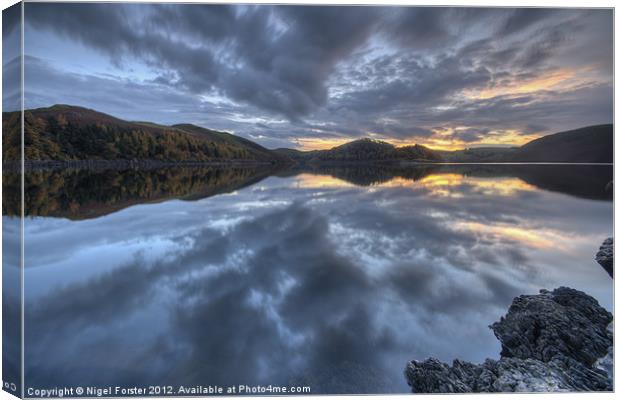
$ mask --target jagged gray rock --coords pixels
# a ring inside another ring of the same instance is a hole
[[[607,238],[602,244],[599,249],[595,257],[596,261],[602,266],[609,275],[613,278],[613,238]]]
[[[611,314],[601,307],[593,297],[574,289],[561,287],[553,291],[541,290],[539,295],[525,295],[515,298],[506,316],[490,326],[502,345],[501,358],[497,360],[487,359],[483,364],[474,364],[456,359],[451,366],[432,358],[422,361],[410,361],[405,370],[405,376],[414,393],[493,392],[609,391],[613,389],[612,379],[604,369],[612,356],[612,343],[613,333],[608,328],[613,318]]]
[[[613,367],[613,346],[608,349],[607,354],[602,358],[598,360],[594,365],[595,368],[601,369],[606,372],[611,382],[613,382],[613,372],[614,374]],[[613,336],[613,322],[608,325],[608,329],[609,335]]]

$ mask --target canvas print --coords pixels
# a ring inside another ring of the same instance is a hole
[[[613,391],[613,9],[142,3],[22,2],[3,10],[2,219],[3,391],[23,398],[150,396],[282,395]]]

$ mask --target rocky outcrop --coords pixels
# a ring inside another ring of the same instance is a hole
[[[596,261],[602,266],[609,275],[613,278],[613,238],[607,238],[602,244],[599,249],[595,257]]]
[[[613,376],[614,371],[613,362],[613,346],[608,349],[607,354],[603,357],[598,360],[594,365],[595,368],[604,370],[607,374],[610,380],[613,382]],[[613,336],[613,322],[608,325],[608,329],[609,335]]]
[[[607,391],[613,390],[612,376],[604,370],[612,364],[612,332],[609,328],[612,321],[612,315],[600,306],[593,297],[574,289],[561,287],[552,291],[543,290],[537,295],[525,295],[515,298],[507,314],[490,327],[502,345],[500,360],[486,360],[482,365],[456,360],[450,366],[433,358],[422,361],[410,361],[405,370],[405,376],[414,393],[491,392]]]

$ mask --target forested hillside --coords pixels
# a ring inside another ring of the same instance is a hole
[[[391,161],[484,163],[489,162],[552,162],[575,163],[613,163],[613,124],[592,126],[546,136],[532,141],[520,147],[505,148],[497,147],[485,147],[451,151],[434,150],[418,144],[400,147],[376,139],[360,139],[326,150],[302,151],[285,148],[270,150],[242,137],[189,124],[167,126],[144,122],[129,122],[86,108],[63,105],[56,105],[51,107],[28,110],[24,113],[24,139],[26,160],[37,161],[121,160],[141,160],[165,162],[250,162],[281,164],[296,162],[304,163],[333,162],[387,162]],[[16,112],[3,113],[3,161],[20,160],[20,114]]]
[[[245,161],[265,162],[274,163],[285,161],[285,158],[245,139],[227,133],[212,131],[191,125],[165,126],[147,123],[124,121],[102,113],[80,107],[57,105],[49,108],[26,110],[24,117],[25,121],[24,134],[25,154],[26,160],[150,160],[170,162]],[[4,160],[19,160],[19,113],[3,113],[4,146],[3,151]]]
[[[383,141],[371,139],[359,139],[333,148],[328,150],[319,150],[303,152],[290,149],[277,149],[276,152],[299,161],[310,162],[354,162],[377,161],[418,161],[435,162],[443,160],[436,152],[422,145],[415,145],[400,147],[396,147],[389,143]]]

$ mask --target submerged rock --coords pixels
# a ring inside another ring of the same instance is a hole
[[[515,298],[506,316],[490,326],[502,345],[501,358],[497,360],[487,359],[483,364],[474,364],[454,359],[452,366],[432,358],[422,361],[410,361],[405,370],[405,376],[414,393],[491,392],[609,391],[613,390],[612,378],[606,370],[613,363],[612,354],[613,333],[608,328],[612,321],[612,315],[600,306],[593,297],[574,289],[561,287],[553,291],[541,290],[539,295],[525,295]]]
[[[596,261],[602,266],[609,275],[613,278],[613,238],[608,238],[603,242],[601,246],[595,257]]]

